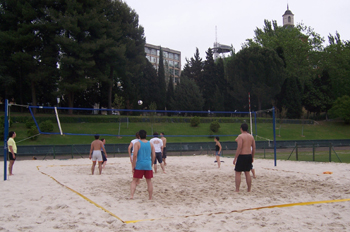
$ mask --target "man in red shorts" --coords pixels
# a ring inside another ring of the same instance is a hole
[[[151,179],[153,176],[152,164],[154,163],[155,159],[155,149],[153,145],[146,139],[147,134],[145,130],[139,130],[140,141],[136,142],[134,146],[133,159],[132,165],[133,173],[133,180],[130,187],[131,195],[130,199],[133,199],[137,184],[139,180],[145,176],[147,184],[149,195],[149,200],[152,200],[153,189],[153,185]]]

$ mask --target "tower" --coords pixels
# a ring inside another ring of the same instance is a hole
[[[286,27],[290,27],[288,26],[294,27],[294,14],[289,10],[289,6],[287,3],[287,9],[282,17],[283,17],[283,26]]]

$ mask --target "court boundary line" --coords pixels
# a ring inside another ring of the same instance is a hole
[[[39,172],[49,177],[57,183],[63,187],[75,193],[82,198],[92,204],[106,212],[112,216],[116,218],[123,223],[128,224],[146,221],[164,220],[165,219],[183,218],[203,216],[208,216],[222,214],[240,213],[240,212],[256,210],[274,208],[282,208],[296,206],[300,206],[320,204],[350,201],[350,198],[344,199],[325,200],[321,201],[303,202],[274,205],[257,207],[238,210],[234,210],[226,212],[203,213],[190,215],[180,216],[165,217],[159,218],[145,219],[133,220],[125,221],[110,211],[101,206],[82,194],[71,188],[63,184],[50,175],[42,171],[40,171],[40,166],[36,166]],[[86,166],[84,165],[47,165],[47,167],[68,166]]]

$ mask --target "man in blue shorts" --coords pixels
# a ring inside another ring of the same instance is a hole
[[[151,179],[153,176],[152,164],[155,159],[155,151],[154,147],[146,138],[147,134],[145,130],[139,130],[140,141],[136,142],[134,147],[132,167],[133,171],[133,180],[130,187],[131,193],[130,199],[133,199],[137,184],[139,180],[145,176],[149,195],[149,200],[152,200],[153,189],[153,185]]]
[[[235,166],[235,178],[236,192],[240,192],[239,191],[241,180],[241,172],[245,173],[246,180],[248,188],[248,192],[252,191],[251,190],[251,181],[250,170],[251,170],[255,152],[256,147],[255,146],[255,141],[253,136],[248,133],[248,125],[244,122],[241,126],[240,131],[241,129],[241,134],[236,138],[237,144],[237,148],[235,156],[233,163]]]

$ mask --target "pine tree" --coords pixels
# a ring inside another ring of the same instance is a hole
[[[158,101],[156,102],[159,109],[164,109],[166,105],[166,89],[165,74],[163,56],[163,52],[161,47],[160,49],[159,63],[158,74],[158,87],[159,91],[158,93],[159,95],[157,97]]]

